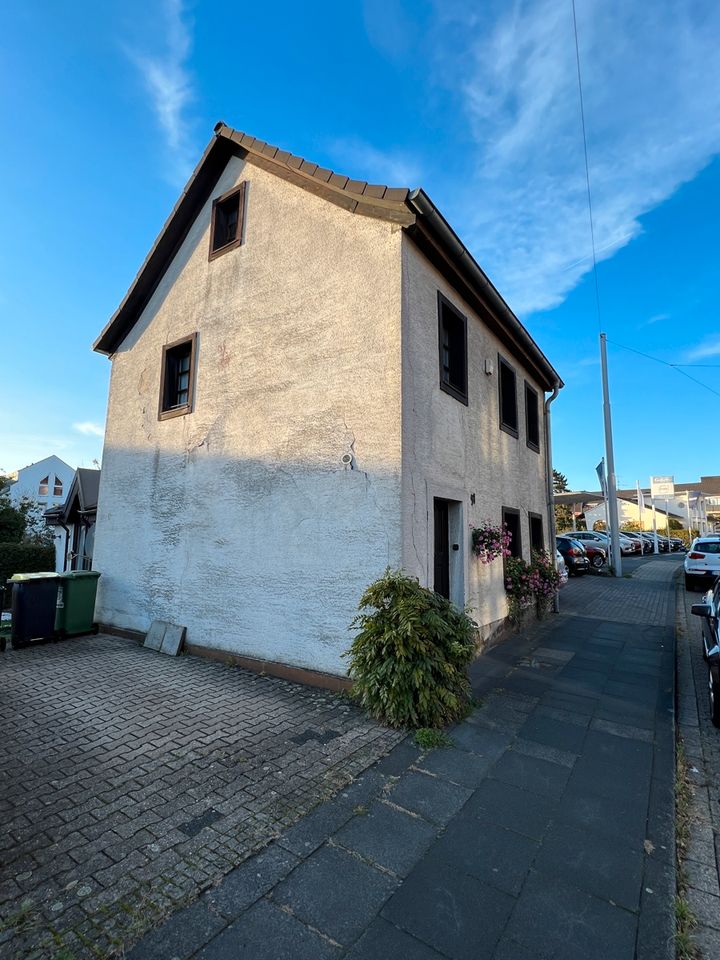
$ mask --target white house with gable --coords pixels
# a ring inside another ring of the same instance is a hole
[[[514,551],[528,558],[532,547],[549,546],[551,533],[546,403],[562,385],[560,377],[425,193],[354,181],[218,123],[214,136],[121,305],[94,345],[113,361],[93,564],[101,573],[95,618],[110,629],[143,632],[155,618],[185,625],[191,651],[233,653],[242,662],[272,671],[304,670],[344,677],[350,625],[362,591],[388,567],[401,568],[469,610],[487,637],[507,615],[502,560],[483,567],[471,554],[470,525],[488,519],[511,526]]]
[[[75,476],[75,470],[54,454],[39,461],[22,468],[10,475],[13,480],[9,492],[11,502],[17,506],[24,498],[35,502],[42,513],[59,506],[64,502]],[[56,556],[55,569],[59,571],[64,570],[64,540],[58,531],[54,534]]]

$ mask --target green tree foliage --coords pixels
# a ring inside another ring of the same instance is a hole
[[[555,511],[555,522],[557,531],[564,531],[572,528],[572,508],[568,505],[562,504],[556,504],[554,509]],[[553,469],[553,490],[555,494],[566,492],[570,489],[568,483],[567,477],[555,469]]]
[[[374,717],[395,727],[432,728],[443,726],[464,716],[470,702],[470,689],[466,668],[474,656],[476,625],[466,614],[440,595],[422,587],[416,579],[388,568],[383,576],[367,588],[360,601],[360,613],[352,623],[359,631],[346,655],[350,661],[350,675],[354,682],[353,695]]]
[[[54,541],[53,533],[46,525],[41,506],[31,498],[23,497],[17,505],[11,501],[9,493],[9,486],[5,477],[0,477],[0,542],[9,543],[26,543],[47,546],[53,545]]]
[[[627,520],[621,525],[620,530],[631,532],[642,532],[643,528],[641,522],[634,520]]]

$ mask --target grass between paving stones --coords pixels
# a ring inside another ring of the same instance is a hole
[[[445,733],[441,730],[433,728],[420,728],[415,731],[414,739],[417,746],[424,750],[430,750],[442,747],[452,747],[454,744],[453,740]]]
[[[675,901],[675,919],[676,931],[675,936],[677,960],[697,960],[700,956],[699,950],[692,937],[692,931],[698,924],[686,898],[687,882],[683,864],[685,859],[690,833],[690,813],[692,801],[692,791],[688,775],[688,766],[683,744],[680,738],[677,743],[675,780],[676,824],[677,890]]]

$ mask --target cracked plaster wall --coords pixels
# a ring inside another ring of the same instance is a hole
[[[456,596],[470,606],[473,617],[487,635],[491,625],[507,615],[501,560],[483,566],[472,556],[469,523],[476,524],[487,518],[499,524],[503,505],[521,511],[521,536],[525,559],[530,556],[528,511],[542,515],[546,545],[548,536],[545,475],[545,445],[542,441],[540,455],[526,446],[524,383],[526,379],[538,392],[542,418],[543,389],[527,374],[467,304],[428,261],[408,237],[404,236],[402,306],[403,348],[403,566],[424,585],[433,587],[433,497],[462,502],[463,535],[460,541],[460,557],[450,554],[464,574]],[[437,290],[468,317],[468,406],[439,389]],[[514,365],[517,378],[519,433],[517,440],[499,428],[498,351]],[[494,374],[485,374],[485,358],[493,361]]]
[[[248,182],[245,244],[208,263],[211,200],[206,204],[135,328],[114,356],[93,566],[101,572],[96,620],[143,632],[156,617],[187,625],[187,642],[343,675],[348,667],[341,655],[349,644],[348,628],[363,588],[386,568],[401,563],[400,290],[401,234],[397,226],[349,213],[240,159],[231,160],[212,194],[217,196],[244,179]],[[196,401],[192,414],[157,422],[162,345],[198,331]],[[355,469],[344,467],[340,458],[351,451]]]

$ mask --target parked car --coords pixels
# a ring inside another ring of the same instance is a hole
[[[673,551],[678,551],[684,549],[685,545],[684,541],[680,538],[670,538],[670,541]]]
[[[578,576],[587,573],[590,568],[590,561],[581,542],[566,536],[557,536],[557,548],[561,554],[565,562],[569,575],[574,575]]]
[[[712,722],[716,727],[720,727],[720,636],[719,632],[720,608],[720,579],[712,590],[708,591],[702,602],[693,604],[691,608],[692,613],[702,618],[702,632],[703,654],[708,666],[709,675],[708,680],[709,708]]]
[[[559,550],[556,549],[556,565],[560,578],[560,586],[564,586],[568,581],[568,570],[563,557]]]
[[[580,541],[584,544],[588,542],[597,544],[604,547],[607,544],[608,538],[605,533],[598,531],[575,531],[571,533],[569,532],[564,535]]]
[[[647,543],[641,533],[632,531],[623,531],[622,534],[625,538],[635,541],[640,545],[640,549],[643,554],[651,552],[653,548],[651,545]]]
[[[606,562],[607,558],[607,550],[596,541],[584,540],[582,544],[590,562],[591,567],[597,570],[601,569]]]
[[[720,536],[695,537],[684,561],[685,585],[687,590],[694,590],[705,587],[714,582],[716,578],[720,576]]]

